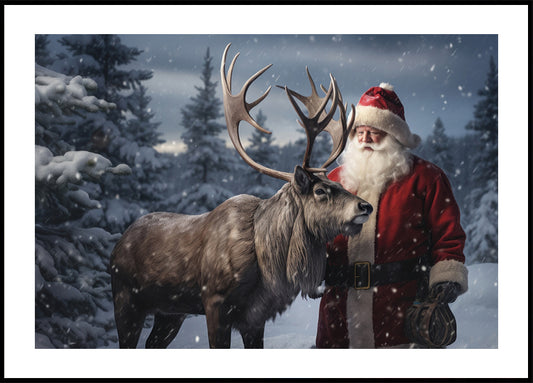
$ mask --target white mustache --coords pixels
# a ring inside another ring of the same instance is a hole
[[[362,142],[364,143],[357,143],[357,147],[361,150],[364,150],[365,148],[369,148],[375,151],[379,151],[384,149],[385,145],[382,143],[366,143]]]

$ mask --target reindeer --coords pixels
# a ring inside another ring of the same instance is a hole
[[[265,322],[286,310],[300,292],[305,297],[314,295],[324,276],[326,260],[325,244],[341,233],[348,236],[357,234],[372,211],[372,206],[325,177],[326,167],[334,161],[342,151],[354,120],[354,106],[348,124],[345,109],[335,79],[330,74],[330,85],[323,99],[318,96],[313,80],[306,68],[312,91],[311,96],[305,97],[285,87],[286,93],[307,133],[308,143],[302,166],[296,166],[293,174],[261,166],[246,154],[239,137],[239,123],[244,120],[265,133],[271,133],[257,124],[248,112],[269,95],[270,87],[255,102],[249,103],[244,100],[249,86],[273,64],[268,65],[249,78],[237,95],[231,94],[231,78],[238,53],[233,58],[226,78],[226,58],[230,43],[224,50],[221,66],[221,74],[226,122],[231,141],[246,163],[258,171],[287,182],[273,197],[264,200],[250,195],[239,195],[229,199],[208,213],[193,216],[163,212],[151,213],[140,218],[127,229],[112,252],[110,266],[115,318],[120,348],[136,348],[146,314],[154,312],[154,323],[145,348],[166,348],[177,334],[187,315],[205,315],[210,348],[230,348],[232,328],[240,332],[245,348],[262,348]],[[321,168],[309,168],[309,161],[315,137],[324,129],[333,137],[333,152]],[[295,98],[305,105],[309,113],[309,118],[302,112]],[[333,115],[339,107],[339,120],[334,120]],[[329,100],[331,104],[329,112],[324,111]]]

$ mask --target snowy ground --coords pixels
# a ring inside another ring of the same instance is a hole
[[[458,334],[456,342],[448,347],[456,349],[493,349],[498,348],[498,275],[497,264],[477,264],[468,266],[469,274],[469,290],[452,304],[451,308],[457,320],[458,326]],[[318,314],[319,300],[298,298],[287,311],[273,321],[268,322],[265,329],[264,348],[277,349],[300,349],[311,348],[314,344]],[[208,348],[207,333],[204,316],[190,317],[185,321],[179,333],[168,348],[174,348],[199,349]],[[235,331],[232,335],[232,348],[243,348],[243,344],[239,334]],[[142,332],[138,347],[142,348],[150,330],[146,329]],[[116,344],[110,348],[118,348]]]

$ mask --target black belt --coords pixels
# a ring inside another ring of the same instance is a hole
[[[329,286],[353,287],[356,289],[369,289],[370,287],[394,283],[419,279],[424,273],[430,271],[426,261],[426,257],[418,257],[411,259],[402,261],[380,264],[372,264],[369,262],[358,262],[348,265],[327,265],[326,270],[325,283]]]

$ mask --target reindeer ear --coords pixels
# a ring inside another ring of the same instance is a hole
[[[313,181],[313,175],[299,165],[295,167],[294,174],[294,183],[297,188],[301,194],[307,194],[311,188]]]

